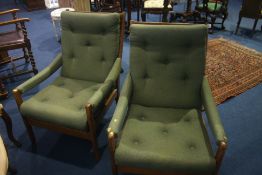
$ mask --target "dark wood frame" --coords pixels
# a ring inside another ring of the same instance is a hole
[[[103,109],[99,112],[100,113],[95,115],[93,109],[93,105],[89,103],[85,105],[85,107],[87,119],[88,130],[84,131],[82,131],[65,127],[51,123],[34,119],[30,118],[26,116],[22,115],[23,120],[27,130],[28,134],[33,145],[34,146],[36,146],[36,140],[34,135],[32,126],[36,126],[49,129],[55,131],[63,133],[69,135],[77,137],[88,140],[92,143],[92,149],[94,152],[96,160],[100,160],[100,154],[97,143],[96,136],[97,125],[94,119],[95,117],[99,117],[105,114],[108,109],[115,98],[116,102],[117,101],[119,96],[119,77],[116,82],[116,88],[112,90],[110,94],[105,100],[104,104],[103,105]],[[124,33],[124,14],[120,12],[120,39],[119,44],[118,57],[121,58],[122,56],[123,45]],[[20,107],[23,102],[22,96],[22,92],[17,89],[14,89],[13,92],[18,108],[20,109]]]
[[[259,19],[262,19],[262,3],[260,0],[260,7],[258,4],[257,8],[258,6],[258,10],[254,12],[256,12],[257,13],[253,15],[255,16],[248,16],[242,13],[246,13],[247,12],[243,11],[243,5],[244,7],[246,3],[249,3],[245,1],[247,0],[243,0],[240,12],[239,11],[239,16],[236,29],[235,34],[237,34],[239,29],[240,24],[243,17],[245,17],[250,18],[255,20],[253,26],[252,31],[252,35],[251,35],[252,37],[255,32],[255,28],[256,30],[257,23]],[[262,30],[262,25],[261,27],[261,32]]]
[[[194,13],[195,22],[198,17],[200,21],[202,21],[201,14],[202,13],[206,14],[205,15],[205,17],[204,22],[209,23],[211,24],[211,28],[210,33],[213,33],[214,29],[214,25],[217,24],[221,24],[221,29],[223,30],[225,29],[224,24],[225,21],[228,16],[227,5],[228,7],[228,0],[203,0],[203,8],[198,8],[199,2],[199,0],[196,0],[196,7]],[[208,2],[214,2],[215,4],[215,9],[217,8],[217,4],[220,3],[222,3],[222,8],[218,11],[210,11],[208,8]],[[222,22],[221,23],[217,23],[215,22],[217,18],[221,18],[222,20]],[[211,21],[208,21],[208,17],[210,17]]]
[[[7,129],[7,133],[9,138],[17,147],[21,147],[21,143],[16,140],[13,134],[12,127],[12,121],[10,117],[6,111],[5,112],[4,108],[2,104],[0,104],[0,118],[2,118],[5,123]]]
[[[168,12],[173,10],[173,5],[172,1],[168,0],[164,0],[164,5],[163,3],[164,7],[162,8],[146,8],[145,9],[144,4],[146,0],[140,0],[138,1],[142,1],[141,4],[141,15],[142,21],[146,21],[146,14],[160,14],[164,15],[162,17],[162,22],[167,22],[167,18]],[[168,8],[169,5],[171,5],[171,8]],[[139,12],[140,11],[136,12],[139,13]],[[139,4],[140,6],[140,3]]]
[[[1,95],[0,96],[7,97],[7,92],[2,82],[4,80],[12,78],[18,76],[26,74],[31,73],[37,74],[38,72],[31,48],[31,43],[29,38],[28,37],[27,31],[25,26],[25,22],[29,22],[31,20],[28,18],[17,18],[17,17],[16,13],[20,10],[18,9],[11,9],[13,10],[9,10],[0,12],[0,15],[12,14],[13,19],[8,21],[2,22],[0,22],[0,26],[4,26],[12,24],[16,25],[16,31],[19,32],[21,31],[24,37],[24,38],[23,42],[20,42],[7,45],[1,45],[0,48],[0,53],[1,51],[3,57],[6,57],[1,59],[0,61],[0,65],[3,65],[8,64],[12,61],[16,61],[24,58],[27,63],[30,62],[32,66],[32,69],[9,75],[0,77],[1,80],[0,85]],[[15,49],[22,49],[24,55],[20,57],[16,57],[11,59],[8,55],[7,51],[9,50],[13,50]]]
[[[108,138],[109,146],[108,144],[109,151],[111,155],[112,169],[112,173],[115,175],[119,173],[117,172],[126,173],[130,173],[148,175],[191,175],[189,174],[180,173],[174,172],[163,172],[152,169],[146,169],[133,167],[127,166],[118,166],[114,158],[116,146],[117,145],[118,135],[110,128],[109,127],[107,131],[108,133]],[[216,164],[216,170],[215,174],[218,174],[219,169],[221,165],[227,146],[227,138],[224,138],[224,140],[217,143],[218,148],[217,149],[215,156]],[[131,24],[140,24],[161,25],[184,25],[184,22],[183,24],[179,23],[170,23],[150,22],[143,22],[131,21]],[[200,121],[201,126],[205,136],[209,139],[206,127],[205,128],[205,123],[201,114],[202,119]],[[194,25],[192,24],[187,24],[190,25]]]

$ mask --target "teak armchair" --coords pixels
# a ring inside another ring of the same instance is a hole
[[[4,87],[2,80],[10,79],[11,78],[25,74],[30,73],[38,74],[36,73],[38,73],[32,51],[30,39],[28,38],[28,34],[26,28],[25,23],[30,21],[30,19],[28,18],[18,18],[16,13],[20,10],[18,9],[11,9],[13,10],[9,10],[0,12],[0,16],[4,15],[8,15],[12,16],[12,20],[5,21],[1,21],[0,23],[0,27],[14,25],[14,29],[6,32],[1,32],[0,35],[0,66],[5,65],[12,63],[12,73],[7,75],[0,76],[1,81],[0,84],[0,92],[0,96],[6,96],[7,92]],[[29,70],[18,69],[18,66],[16,66],[16,61],[21,59],[25,59],[26,62],[30,62],[33,69]],[[8,55],[8,51],[12,50],[16,50],[14,49],[22,49],[23,51],[23,56],[17,57],[13,57]]]
[[[130,71],[125,80],[115,112],[108,128],[109,149],[111,153],[113,174],[120,172],[152,175],[167,174],[187,175],[192,174],[214,174],[218,172],[227,144],[227,139],[206,78],[204,75],[205,61],[207,45],[207,26],[203,24],[180,24],[162,23],[159,25],[156,23],[133,23],[131,26],[130,40],[131,44],[130,57]],[[210,125],[217,143],[218,148],[214,156],[201,114],[202,107],[203,105]]]
[[[46,128],[91,141],[93,150],[98,161],[99,157],[99,151],[96,139],[96,134],[97,126],[113,100],[118,98],[118,81],[121,68],[121,61],[123,41],[124,21],[124,15],[116,13],[91,13],[69,12],[62,12],[61,20],[62,24],[62,53],[57,56],[50,65],[41,71],[38,75],[27,81],[13,90],[14,95],[21,114],[32,143],[36,143],[34,134],[32,129],[32,125]],[[24,102],[21,95],[47,78],[61,66],[61,72],[54,82]]]

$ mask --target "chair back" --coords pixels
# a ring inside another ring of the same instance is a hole
[[[131,31],[130,38],[131,49],[130,56],[130,72],[133,83],[133,103],[147,106],[158,107],[162,107],[197,108],[201,106],[200,95],[201,85],[204,74],[206,52],[207,46],[207,26],[203,24],[192,25],[188,24],[169,24],[164,25],[148,24],[132,24],[130,30]]]
[[[258,19],[260,17],[262,8],[262,1],[260,0],[243,0],[243,2],[240,13],[240,16],[249,18],[253,18]]]
[[[62,12],[61,18],[62,32],[61,43],[62,41],[62,48],[63,64],[61,74],[66,77],[83,80],[98,82],[103,82],[107,76],[112,67],[114,62],[118,56],[119,52],[120,44],[120,14],[116,13],[92,13],[70,12]]]

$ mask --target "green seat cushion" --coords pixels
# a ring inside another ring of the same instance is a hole
[[[208,5],[208,10],[211,11],[219,11],[221,9],[222,5],[221,3],[217,3],[217,7],[215,2],[209,2]],[[202,9],[203,8],[203,4],[199,4],[198,8]]]
[[[22,115],[35,119],[52,123],[71,128],[81,130],[87,129],[87,119],[86,115],[85,106],[88,100],[94,93],[102,84],[88,81],[78,80],[62,77],[58,77],[55,81],[25,102],[21,106],[21,111]]]
[[[126,123],[121,134],[121,138],[115,153],[116,164],[122,166],[129,166],[139,168],[143,168],[154,169],[164,171],[173,171],[185,173],[197,172],[202,173],[213,173],[215,170],[215,161],[209,142],[207,135],[204,133],[200,123],[201,115],[196,109],[181,109],[167,108],[147,107],[135,104],[131,104],[127,117]]]

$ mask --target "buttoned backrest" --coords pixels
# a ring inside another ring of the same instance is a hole
[[[63,64],[61,74],[65,77],[83,80],[98,82],[103,82],[107,76],[115,61],[118,55],[119,50],[120,34],[120,14],[114,13],[92,13],[70,12],[63,12],[61,16],[62,34],[62,50]]]
[[[146,106],[161,107],[174,107],[185,108],[200,107],[200,95],[201,85],[204,73],[205,62],[207,42],[207,26],[202,24],[198,25],[170,25],[134,24],[131,27],[131,32],[130,41],[131,45],[130,58],[130,71],[133,83],[133,103]]]

